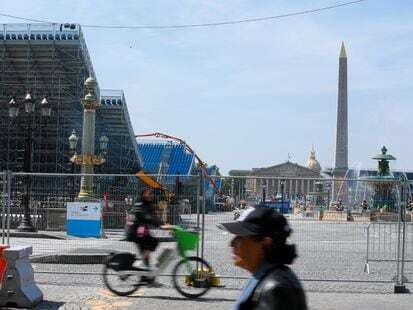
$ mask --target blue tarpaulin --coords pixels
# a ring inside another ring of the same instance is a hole
[[[283,214],[289,213],[291,212],[290,205],[290,201],[291,200],[287,199],[283,201],[279,200],[268,202],[267,201],[265,205],[270,208],[274,208],[278,211]]]

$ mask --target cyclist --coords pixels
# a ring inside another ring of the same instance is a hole
[[[145,267],[151,270],[150,257],[152,252],[154,252],[160,241],[150,233],[150,227],[159,227],[162,229],[170,229],[171,225],[168,224],[162,225],[162,222],[155,213],[155,209],[153,205],[154,195],[151,189],[144,189],[140,195],[140,202],[136,203],[131,209],[128,214],[126,232],[126,240],[129,241],[135,242],[142,255],[143,259],[142,260]],[[155,280],[152,277],[151,281]]]

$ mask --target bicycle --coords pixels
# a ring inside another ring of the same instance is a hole
[[[103,274],[103,279],[106,286],[113,293],[120,296],[126,296],[132,294],[141,287],[151,285],[151,280],[163,270],[175,259],[179,258],[179,260],[172,269],[172,282],[175,289],[183,296],[189,298],[197,298],[205,294],[211,287],[210,275],[214,273],[211,267],[203,258],[195,256],[187,256],[186,252],[193,250],[197,247],[199,239],[198,233],[185,230],[178,226],[170,226],[176,241],[176,249],[165,249],[158,258],[158,262],[154,271],[143,267],[134,267],[133,264],[137,259],[135,254],[127,252],[117,253],[111,254],[104,265]],[[119,285],[111,282],[112,277],[120,282]],[[182,284],[179,280],[183,280]]]

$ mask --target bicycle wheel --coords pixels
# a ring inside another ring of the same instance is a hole
[[[172,276],[173,284],[176,290],[182,295],[188,298],[195,298],[199,297],[203,295],[210,289],[211,285],[209,278],[209,272],[213,270],[206,261],[199,257],[188,257],[179,261],[175,266],[172,272]]]
[[[128,259],[125,253],[119,253],[111,256],[108,260],[104,266],[103,271],[103,280],[106,287],[112,292],[117,295],[122,296],[126,296],[131,294],[135,292],[139,287],[139,276],[137,272],[129,269],[128,266],[133,264],[128,262],[124,263]]]

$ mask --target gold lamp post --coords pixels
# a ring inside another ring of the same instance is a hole
[[[86,94],[82,102],[84,108],[83,119],[82,142],[82,149],[81,154],[75,154],[70,158],[71,162],[81,166],[81,174],[82,172],[80,191],[78,195],[78,200],[90,200],[93,196],[93,180],[94,166],[103,164],[105,161],[104,156],[107,150],[108,139],[105,135],[99,138],[101,154],[97,155],[94,154],[95,146],[95,127],[96,109],[100,106],[100,102],[96,97],[95,89],[97,84],[94,78],[90,77],[86,79],[84,84],[86,88]]]

